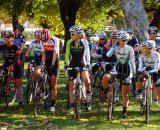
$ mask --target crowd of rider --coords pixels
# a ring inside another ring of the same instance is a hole
[[[82,27],[74,25],[69,30],[71,39],[67,41],[66,45],[65,62],[65,69],[68,67],[82,67],[83,69],[81,77],[82,77],[87,94],[87,100],[90,101],[92,100],[92,89],[91,83],[93,79],[93,76],[98,69],[103,66],[104,72],[102,79],[102,84],[104,93],[108,92],[108,88],[112,86],[110,81],[112,77],[109,72],[115,68],[117,72],[121,74],[125,74],[124,80],[122,82],[122,96],[123,116],[126,117],[127,115],[127,110],[129,102],[129,96],[130,86],[134,87],[133,88],[133,95],[138,99],[142,99],[142,92],[147,76],[143,72],[144,67],[147,67],[147,72],[153,75],[154,97],[154,102],[158,107],[158,99],[160,96],[160,81],[159,77],[160,61],[160,42],[157,38],[158,29],[152,25],[148,29],[149,39],[139,44],[138,40],[133,36],[134,33],[132,29],[129,29],[125,31],[114,31],[110,33],[110,38],[107,38],[107,34],[103,31],[99,33],[99,41],[94,44],[89,40],[90,35],[84,31]],[[34,34],[35,38],[29,45],[28,51],[24,54],[25,38],[23,35],[24,28],[22,25],[18,25],[15,32],[11,31],[4,31],[3,35],[4,39],[4,43],[0,45],[0,52],[4,61],[2,68],[7,72],[8,70],[13,71],[14,77],[14,84],[16,89],[18,93],[17,97],[19,104],[18,110],[23,111],[23,97],[22,74],[23,74],[22,69],[23,60],[28,58],[32,53],[37,66],[34,72],[34,79],[38,78],[38,71],[36,71],[39,66],[45,66],[51,77],[51,104],[50,111],[55,112],[55,108],[57,92],[57,83],[59,68],[59,40],[56,36],[51,36],[48,29],[36,30]],[[73,113],[75,105],[74,102],[74,96],[75,80],[77,75],[75,70],[70,70],[68,74],[69,78],[69,92],[70,112]],[[89,73],[88,68],[92,68]],[[93,64],[95,59],[97,63]],[[137,78],[137,73],[140,73],[138,77]]]

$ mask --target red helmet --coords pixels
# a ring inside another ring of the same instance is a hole
[[[111,32],[110,36],[116,38],[117,37],[117,33],[118,32],[114,31],[112,32]]]
[[[15,33],[14,32],[10,30],[6,30],[5,32],[4,30],[3,36],[7,38],[14,37],[15,37]]]
[[[48,29],[43,29],[40,34],[41,38],[41,41],[45,42],[49,40],[50,39],[50,35]]]

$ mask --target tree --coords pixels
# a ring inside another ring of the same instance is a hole
[[[148,34],[147,31],[149,24],[147,15],[143,5],[141,1],[139,0],[121,0],[120,3],[121,1],[121,6],[124,13],[125,19],[127,26],[128,27],[132,28],[133,29],[134,29],[136,35],[139,40],[142,41],[148,38]]]
[[[75,25],[76,18],[77,12],[79,9],[81,2],[81,0],[60,0],[59,2],[59,6],[60,16],[64,26],[65,34],[65,43],[69,38],[70,40],[69,29],[70,27],[74,25]],[[65,52],[65,48],[64,46],[64,50]]]

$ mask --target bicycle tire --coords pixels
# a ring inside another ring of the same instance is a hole
[[[16,100],[17,95],[17,91],[16,90],[13,82],[10,82],[14,80],[8,79],[9,80],[8,83],[4,84],[6,85],[5,88],[5,102],[6,106],[9,106],[13,104]]]
[[[27,104],[31,103],[33,99],[34,91],[34,83],[31,79],[27,85],[26,90],[26,96]]]
[[[0,98],[4,96],[4,77],[2,75],[0,78]]]
[[[145,112],[146,123],[149,124],[150,118],[150,105],[149,96],[149,92],[147,88],[146,93],[146,114]]]
[[[79,83],[75,85],[75,112],[77,120],[79,117],[80,119],[80,107],[81,103],[80,98],[81,94],[80,96],[81,92],[80,93],[81,90],[79,85],[81,85]]]
[[[114,86],[111,88],[110,88],[112,92],[111,98],[109,98],[111,96],[108,96],[108,111],[107,117],[108,121],[111,121],[113,112],[114,111],[115,103],[115,91]],[[110,90],[109,91],[110,93]]]
[[[94,76],[94,79],[92,85],[92,99],[94,100],[98,100],[99,101],[102,97],[102,88],[101,81],[101,77],[97,72]]]
[[[41,100],[42,100],[40,94],[41,96],[41,89],[38,82],[37,82],[35,86],[34,93],[34,116],[36,116],[40,115],[41,107],[42,107],[41,104],[42,103]]]

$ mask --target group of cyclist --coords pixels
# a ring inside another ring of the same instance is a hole
[[[81,67],[82,71],[81,76],[83,80],[87,95],[87,101],[90,102],[92,101],[92,86],[91,84],[93,80],[95,72],[97,72],[99,68],[103,66],[104,72],[102,77],[102,81],[103,92],[107,93],[109,87],[113,87],[110,81],[112,77],[109,72],[115,68],[118,74],[123,74],[122,89],[122,96],[123,116],[126,117],[127,115],[127,110],[129,102],[129,96],[130,86],[133,85],[133,95],[139,99],[143,98],[142,97],[142,91],[144,87],[145,82],[147,78],[147,75],[143,73],[143,68],[147,66],[148,73],[153,74],[154,96],[155,105],[159,105],[158,103],[158,99],[160,96],[160,81],[159,77],[160,61],[160,41],[156,37],[158,30],[157,28],[152,26],[148,28],[148,32],[150,39],[143,42],[139,45],[138,41],[133,35],[133,30],[129,29],[125,31],[115,31],[111,32],[110,36],[110,40],[107,40],[107,35],[104,31],[100,32],[99,37],[99,42],[95,44],[90,43],[88,34],[84,31],[82,27],[74,25],[69,30],[71,39],[67,41],[66,45],[65,62],[65,70],[69,67],[73,68],[77,67]],[[51,36],[48,29],[43,29],[39,30],[36,30],[34,34],[35,38],[30,44],[26,54],[24,54],[25,59],[28,59],[29,55],[34,52],[34,58],[36,65],[33,77],[35,81],[39,76],[38,69],[45,67],[51,77],[50,83],[51,85],[51,104],[50,111],[55,113],[55,108],[57,93],[57,83],[59,68],[59,40],[57,37]],[[22,34],[24,30],[23,25],[18,25],[15,32],[11,31],[4,31],[4,44],[0,45],[0,52],[4,61],[2,68],[7,72],[8,70],[13,71],[14,75],[14,83],[18,93],[17,97],[19,104],[19,110],[22,111],[23,109],[23,98],[22,73],[23,52],[24,48],[25,38]],[[69,70],[68,74],[69,80],[69,94],[70,112],[73,113],[75,105],[74,103],[75,81],[78,73],[74,70]],[[97,64],[92,65],[93,60],[90,59],[97,59]],[[136,81],[137,72],[141,73]],[[88,67],[92,69],[88,72]]]

